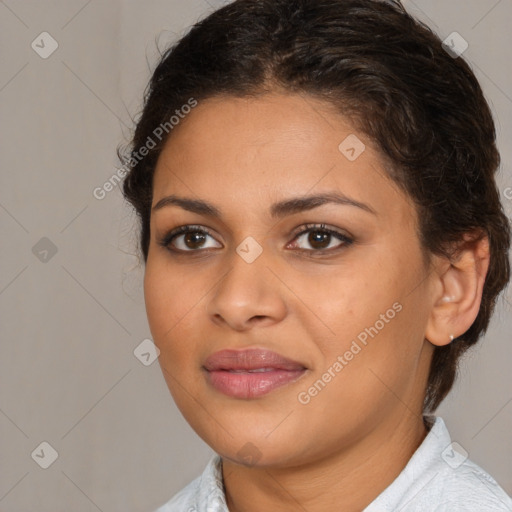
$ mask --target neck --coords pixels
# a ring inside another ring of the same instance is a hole
[[[398,476],[427,434],[421,415],[415,416],[407,410],[401,418],[377,429],[358,443],[321,459],[303,465],[283,468],[275,467],[248,467],[237,464],[227,459],[223,459],[223,474],[227,503],[230,512],[254,512],[264,510],[326,512],[343,510],[347,512],[359,512],[371,503]]]

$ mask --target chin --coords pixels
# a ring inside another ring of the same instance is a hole
[[[287,442],[283,443],[282,439],[277,438],[273,439],[266,437],[262,432],[259,436],[225,436],[220,440],[207,439],[203,438],[210,447],[223,458],[228,460],[236,464],[246,467],[281,467],[292,466],[304,462],[302,454],[298,451],[299,446],[294,442]],[[288,439],[294,438],[289,436]]]

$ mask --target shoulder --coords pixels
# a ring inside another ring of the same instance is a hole
[[[483,469],[469,459],[466,451],[457,443],[452,441],[442,418],[430,417],[427,422],[432,425],[429,432],[404,469],[391,485],[386,489],[363,512],[393,512],[397,510],[404,512],[423,512],[427,510],[434,512],[457,512],[476,511],[497,512],[512,512],[512,500],[496,481]]]
[[[153,512],[195,512],[196,509],[194,505],[196,496],[197,496],[200,484],[201,477],[198,477],[192,481],[185,487],[176,494],[167,502],[156,510]]]
[[[168,501],[153,512],[223,512],[228,510],[225,501],[222,476],[222,459],[217,453],[211,457],[202,474],[191,482]]]
[[[445,511],[453,512],[479,510],[502,512],[512,512],[512,500],[491,475],[479,466],[462,455],[457,453],[454,457],[455,461],[461,464],[456,467],[442,466],[438,474],[433,477],[431,488],[426,494],[426,499],[437,504],[437,508],[433,509],[440,512]]]
[[[446,510],[454,511],[471,510],[502,511],[512,512],[512,499],[489,473],[468,458],[468,453],[457,443],[452,441],[445,424],[441,418],[437,418],[434,424],[439,439],[443,444],[437,443],[438,449],[438,454],[431,470],[437,471],[432,487],[432,497],[438,496],[439,502],[439,511]]]
[[[459,466],[455,468],[439,466],[416,475],[415,480],[408,485],[406,489],[396,490],[400,494],[393,497],[388,501],[385,494],[368,507],[364,512],[393,512],[397,510],[404,512],[423,512],[427,510],[431,512],[512,512],[512,500],[496,481],[484,469],[467,459]],[[389,488],[387,492],[393,490]]]

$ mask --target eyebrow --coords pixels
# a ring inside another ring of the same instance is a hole
[[[273,204],[270,209],[270,214],[272,218],[278,218],[297,213],[310,210],[329,203],[341,205],[357,207],[372,214],[377,215],[376,211],[368,205],[350,198],[344,195],[336,193],[321,194],[297,197],[284,200]],[[173,195],[169,195],[159,200],[152,208],[153,212],[172,205],[178,206],[188,211],[202,215],[220,218],[222,217],[221,210],[212,204],[205,201],[201,200]]]

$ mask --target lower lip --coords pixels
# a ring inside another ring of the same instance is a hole
[[[228,396],[245,399],[256,398],[265,395],[278,388],[288,384],[296,380],[306,372],[306,369],[289,371],[291,370],[274,369],[276,370],[261,372],[232,372],[225,370],[211,371],[207,371],[208,379],[210,383],[214,388]]]

